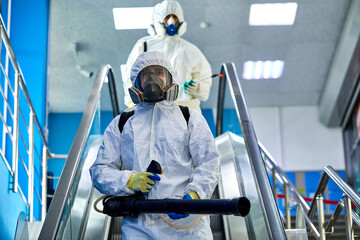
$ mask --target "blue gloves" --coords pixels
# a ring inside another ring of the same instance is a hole
[[[176,220],[176,219],[185,218],[189,216],[189,214],[183,213],[168,213],[168,215],[171,219]],[[188,194],[187,194],[183,196],[183,199],[192,199],[190,195]]]

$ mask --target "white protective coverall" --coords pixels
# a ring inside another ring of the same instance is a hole
[[[186,105],[192,108],[199,110],[200,101],[206,101],[209,96],[212,80],[208,79],[201,82],[198,91],[192,95],[185,93],[183,87],[184,82],[187,82],[191,80],[199,80],[212,75],[211,67],[204,55],[202,53],[196,46],[180,37],[182,35],[186,32],[186,23],[184,20],[182,8],[177,1],[164,1],[155,5],[152,19],[153,23],[149,27],[148,31],[150,35],[142,38],[137,41],[130,54],[127,61],[123,81],[125,95],[124,100],[126,105],[130,106],[131,99],[128,92],[128,88],[131,87],[130,72],[133,64],[138,56],[144,52],[144,41],[147,45],[147,51],[155,51],[162,52],[169,60],[176,71],[180,88],[178,99],[182,105]],[[173,36],[166,35],[164,24],[164,18],[170,14],[175,14],[181,24],[179,28],[178,33]]]
[[[163,100],[157,103],[149,103],[143,102],[137,105],[134,111],[134,115],[127,120],[121,134],[118,126],[119,116],[115,117],[105,131],[103,142],[99,149],[96,161],[90,169],[93,185],[102,193],[115,196],[124,196],[134,194],[134,190],[128,188],[127,183],[133,170],[139,172],[145,171],[152,160],[158,161],[164,170],[160,181],[155,182],[148,195],[148,199],[181,198],[190,191],[195,191],[201,199],[210,199],[218,180],[219,170],[218,155],[216,149],[214,139],[205,119],[198,111],[190,109],[190,116],[188,125],[177,103]],[[185,230],[178,229],[171,227],[157,214],[139,214],[138,218],[124,217],[122,229],[124,240],[133,239],[160,239],[164,240],[169,239],[173,240],[178,239],[212,239],[209,216],[204,217],[192,228]],[[152,65],[160,65],[166,68],[176,80],[176,75],[169,62],[158,52],[148,52],[139,56],[132,69],[131,76],[134,87],[137,75],[144,67]],[[172,221],[166,214],[166,218],[175,224],[183,226],[190,225],[198,216],[194,214],[188,217]],[[122,162],[125,170],[120,170]]]

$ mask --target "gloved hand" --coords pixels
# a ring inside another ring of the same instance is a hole
[[[139,172],[141,173],[136,173],[130,176],[130,177],[127,183],[128,188],[135,190],[140,191],[143,193],[148,193],[151,188],[153,184],[154,186],[154,181],[152,180],[159,181],[160,181],[160,177],[157,174],[149,172]]]
[[[187,82],[186,82],[183,84],[184,90],[187,94],[193,95],[197,94],[196,93],[199,89],[200,85],[199,83],[192,80],[191,80]]]
[[[168,215],[171,219],[176,220],[176,219],[185,218],[189,216],[189,214],[185,213],[168,213]],[[199,199],[199,197],[197,193],[195,192],[191,192],[189,193],[184,195],[183,198],[184,199]]]

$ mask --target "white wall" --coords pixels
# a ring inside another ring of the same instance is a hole
[[[278,107],[256,108],[249,108],[250,116],[254,126],[255,132],[259,141],[265,146],[282,168],[285,171],[321,171],[325,166],[330,165],[337,170],[343,170],[345,167],[341,128],[327,128],[319,122],[317,106],[298,106],[296,107]]]

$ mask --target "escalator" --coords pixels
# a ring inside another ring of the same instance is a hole
[[[121,239],[121,218],[110,218],[94,211],[92,204],[101,194],[92,187],[88,170],[95,159],[97,150],[101,141],[100,122],[101,108],[102,104],[112,104],[116,116],[119,112],[117,105],[113,76],[110,66],[103,66],[99,71],[81,122],[73,143],[46,218],[38,239]],[[220,83],[225,87],[224,81],[228,82],[238,115],[244,138],[231,133],[224,133],[216,138],[216,145],[221,158],[221,180],[219,184],[217,193],[220,198],[232,198],[238,196],[247,196],[251,202],[252,207],[249,215],[245,218],[232,216],[214,216],[212,226],[215,239],[286,239],[284,227],[276,204],[251,122],[241,90],[239,81],[234,64],[224,64],[221,69],[225,79]],[[105,94],[103,88],[105,80],[109,80],[110,94]],[[108,96],[110,100],[104,100],[104,95]],[[218,113],[223,110],[219,108]]]

